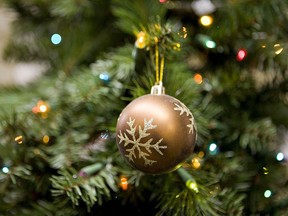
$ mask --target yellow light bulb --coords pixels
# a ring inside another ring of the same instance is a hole
[[[204,157],[205,153],[202,151],[201,150],[198,154],[199,157],[202,158]]]
[[[15,137],[15,141],[19,144],[22,144],[23,142],[23,138],[20,134],[20,136]]]
[[[39,108],[40,112],[46,112],[47,110],[47,106],[43,104],[42,106],[41,104]]]
[[[266,175],[270,172],[269,171],[267,167],[263,167],[263,171],[264,175]]]
[[[189,180],[186,182],[186,186],[191,190],[195,191],[197,194],[199,191],[199,190],[196,182],[191,180]]]
[[[192,159],[192,164],[195,169],[199,169],[201,165],[200,160],[198,157],[196,157]]]
[[[43,101],[41,100],[40,99],[37,103],[37,106],[35,106],[32,108],[32,112],[36,114],[38,113],[45,114],[48,112],[49,112],[49,105]]]
[[[187,38],[188,35],[186,27],[183,26],[180,32],[178,32],[178,35],[183,38]]]
[[[141,49],[145,48],[146,44],[146,36],[144,32],[142,31],[138,33],[136,43],[135,41],[135,46],[140,49]]]
[[[46,145],[48,143],[50,139],[48,135],[44,135],[43,137],[43,141]]]
[[[200,21],[201,25],[205,26],[206,27],[210,26],[213,22],[213,18],[212,17],[208,15],[205,15],[200,17]]]
[[[278,55],[283,51],[283,49],[280,44],[275,44],[274,46],[275,50],[275,54]]]
[[[173,49],[177,51],[180,51],[181,50],[181,46],[180,43],[177,43],[173,45]]]
[[[122,189],[123,190],[127,190],[128,188],[128,182],[127,178],[122,176],[120,180],[121,181],[120,185]]]

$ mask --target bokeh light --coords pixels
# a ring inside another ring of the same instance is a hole
[[[192,159],[192,165],[195,169],[199,169],[201,166],[200,158],[196,157]]]
[[[61,35],[56,33],[52,35],[51,38],[51,42],[55,45],[57,45],[61,43],[62,39]]]
[[[121,183],[120,181],[120,185],[122,189],[123,190],[127,190],[128,188],[128,181],[126,177],[122,176],[120,179]]]
[[[202,158],[204,157],[205,153],[202,151],[201,150],[198,154],[199,157]]]
[[[15,141],[19,144],[22,144],[23,142],[23,138],[20,134],[20,136],[15,137]]]
[[[276,157],[277,160],[280,161],[284,160],[284,154],[281,152],[279,152]]]
[[[280,44],[275,44],[274,47],[276,56],[277,55],[279,55],[283,50],[283,46],[282,48]]]
[[[200,84],[203,82],[203,79],[201,74],[197,73],[196,73],[193,78],[195,82],[195,83]]]
[[[187,187],[191,190],[195,191],[197,194],[199,191],[199,190],[196,182],[191,180],[187,180],[186,184],[186,188]]]
[[[108,84],[110,80],[110,78],[109,74],[105,73],[101,73],[99,76],[100,79],[102,80],[104,84]]]
[[[267,167],[263,167],[263,171],[264,175],[270,174],[269,173],[269,171]]]
[[[50,137],[48,135],[44,135],[42,140],[44,140],[42,141],[46,144],[49,143]]]
[[[46,112],[47,110],[47,106],[44,104],[40,105],[39,108],[40,112]]]
[[[206,41],[205,45],[206,47],[211,49],[216,47],[216,43],[213,41],[211,40],[207,40],[209,41]]]
[[[188,34],[187,28],[183,26],[179,32],[178,31],[178,35],[182,38],[187,38]]]
[[[199,20],[199,21],[201,24],[202,25],[206,27],[210,26],[213,22],[213,18],[212,17],[208,15],[203,15],[205,16],[201,16]]]
[[[209,153],[212,155],[216,155],[218,152],[218,148],[217,144],[213,142],[213,144],[212,142],[209,146]]]
[[[237,53],[236,59],[239,61],[243,61],[246,57],[247,55],[247,51],[243,49],[240,49]]]
[[[140,49],[142,49],[146,47],[146,36],[145,32],[142,31],[137,34],[137,38],[135,44],[136,47]]]
[[[9,172],[9,168],[7,167],[3,167],[2,170],[3,173],[8,173]]]
[[[271,197],[272,193],[270,190],[266,190],[264,193],[264,197],[267,198]]]

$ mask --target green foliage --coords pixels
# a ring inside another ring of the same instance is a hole
[[[268,144],[272,143],[275,141],[276,129],[274,125],[272,123],[270,119],[263,119],[263,120],[256,122],[249,122],[243,133],[240,137],[239,143],[241,147],[245,148],[245,147],[249,146],[253,154],[254,153],[259,152],[264,149],[269,148]],[[265,131],[264,133],[262,132]]]
[[[6,3],[17,12],[18,18],[14,24],[14,32],[5,55],[26,61],[35,60],[45,62],[54,73],[47,73],[44,78],[27,87],[1,88],[0,145],[0,168],[8,167],[0,172],[0,213],[4,215],[78,215],[101,214],[101,206],[109,206],[104,211],[112,210],[117,200],[120,206],[128,210],[130,206],[153,205],[148,214],[171,215],[281,215],[287,208],[287,171],[285,162],[279,162],[275,158],[283,143],[277,139],[279,129],[288,127],[287,112],[287,26],[287,1],[276,0],[272,1],[219,1],[213,14],[214,22],[210,27],[202,27],[191,7],[185,7],[195,1],[183,1],[163,3],[154,0],[128,1],[113,0],[109,1],[67,0],[60,1],[10,0]],[[181,100],[192,112],[197,124],[198,137],[194,152],[182,166],[193,176],[197,190],[189,189],[177,172],[158,175],[148,175],[131,168],[120,154],[115,143],[115,128],[118,116],[129,101],[148,93],[155,82],[156,37],[158,41],[160,56],[165,54],[164,83],[166,93]],[[50,108],[45,115],[31,111],[40,99],[45,101]],[[134,44],[138,31],[145,32],[147,46],[139,50]],[[215,40],[217,47],[209,49],[199,42],[199,35]],[[53,45],[50,40],[53,33],[60,33],[63,41],[58,45]],[[101,164],[101,168],[85,175],[80,173],[92,164]],[[247,49],[247,56],[240,62],[235,57],[240,48]],[[128,188],[121,190],[120,181],[123,176],[127,178]],[[214,154],[209,148],[212,141],[218,145]],[[273,194],[269,199],[262,196],[268,188]],[[196,73],[202,76],[202,82],[196,82],[193,78]],[[191,163],[191,159],[198,159],[198,168]],[[44,136],[50,137],[48,143],[43,140]],[[185,37],[180,31],[186,28]]]
[[[10,44],[7,48],[5,57],[26,61],[39,61],[44,62],[53,68],[57,68],[69,74],[78,66],[82,64],[86,65],[94,61],[96,55],[107,49],[111,45],[117,45],[119,41],[114,36],[121,33],[112,25],[114,18],[109,9],[110,1],[80,1],[75,0],[57,1],[15,1],[7,1],[7,4],[16,10],[18,18],[14,23],[15,27]],[[61,43],[57,45],[51,44],[51,36],[56,33],[60,34],[62,38]]]
[[[79,176],[76,170],[70,170],[70,172],[67,170],[60,170],[57,176],[52,176],[51,179],[53,189],[51,191],[53,196],[61,196],[65,199],[68,196],[74,205],[79,205],[79,199],[83,200],[87,204],[88,210],[97,202],[100,206],[103,202],[103,199],[110,199],[111,197],[110,191],[117,191],[118,189],[117,184],[119,184],[118,176],[118,172],[113,168],[111,164],[107,164],[105,169],[100,170],[97,174],[90,177],[83,177]]]
[[[112,8],[113,14],[119,18],[116,22],[117,25],[121,30],[130,34],[134,34],[138,32],[137,31],[147,28],[151,21],[156,18],[156,16],[160,17],[164,17],[167,9],[160,4],[155,4],[155,0],[143,0],[135,1],[129,2],[131,1],[112,0]]]
[[[202,177],[198,178],[200,175],[194,176],[195,178],[198,190],[197,191],[187,188],[180,179],[175,176],[169,176],[169,181],[164,181],[166,182],[162,187],[158,194],[158,198],[160,201],[158,206],[160,209],[158,215],[185,215],[189,216],[200,215],[221,215],[223,212],[221,208],[221,204],[217,198],[218,197],[213,195],[214,191],[212,186],[215,185],[215,176],[211,176],[209,173],[201,172],[201,176]],[[168,182],[174,182],[171,184]]]

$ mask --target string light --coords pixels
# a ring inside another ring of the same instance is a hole
[[[2,172],[7,174],[8,172],[9,174],[9,168],[7,167],[3,167],[2,170]]]
[[[181,167],[180,166],[177,170],[177,172],[183,181],[188,189],[192,190],[197,193],[199,192],[199,191],[197,183],[193,177],[188,171]]]
[[[124,191],[128,189],[128,181],[126,177],[122,176],[120,179],[120,185],[122,189],[123,191],[124,189]]]
[[[51,42],[55,45],[57,45],[61,43],[62,39],[61,35],[56,33],[52,35],[51,38]]]
[[[195,82],[195,83],[200,84],[203,82],[203,79],[201,74],[197,73],[196,73],[193,78]]]
[[[197,194],[199,191],[199,190],[196,182],[192,180],[188,180],[186,183],[186,186],[191,190],[195,191]]]
[[[44,119],[48,117],[48,114],[47,114],[49,111],[49,105],[45,102],[41,100],[40,99],[37,103],[37,105],[32,108],[32,112],[35,114],[39,114],[38,113],[40,114],[43,119],[44,117]]]
[[[195,169],[199,169],[201,167],[200,158],[196,157],[192,159],[192,165]]]
[[[173,45],[173,49],[177,51],[180,51],[181,50],[181,46],[180,43],[177,43]]]
[[[44,135],[42,140],[43,140],[44,143],[47,144],[49,143],[50,137],[48,135]]]
[[[145,32],[142,31],[138,33],[137,38],[135,44],[136,47],[140,49],[142,49],[146,47],[146,36]]]
[[[213,144],[212,142],[209,146],[209,153],[212,155],[216,155],[218,152],[218,148],[217,144],[213,142]]]
[[[211,49],[216,47],[216,43],[214,41],[210,40],[208,40],[208,42],[207,40],[205,44],[206,46],[206,47]]]
[[[283,51],[283,49],[280,44],[275,44],[274,46],[275,50],[275,54],[278,55]]]
[[[22,144],[23,142],[23,138],[20,134],[20,136],[15,137],[15,141],[19,144]]]
[[[201,150],[198,154],[199,157],[202,158],[204,157],[205,153],[202,151]]]
[[[185,39],[185,37],[186,39],[188,35],[187,30],[187,28],[183,26],[184,27],[182,27],[180,32],[178,32],[178,34],[180,37]]]
[[[272,193],[270,190],[266,190],[264,193],[264,197],[267,198],[271,197]]]
[[[203,15],[205,16],[201,16],[199,20],[200,24],[206,27],[210,26],[213,22],[213,18],[212,17],[208,15]]]
[[[263,171],[264,175],[270,174],[269,173],[269,171],[267,167],[263,167]]]
[[[281,152],[279,152],[276,157],[277,160],[280,161],[284,160],[284,154]]]
[[[203,46],[210,49],[216,48],[216,42],[211,39],[212,38],[207,35],[201,34],[197,34],[196,36],[196,40]]]
[[[47,106],[44,104],[43,104],[39,106],[39,111],[43,113],[47,111]]]
[[[110,80],[110,78],[109,74],[105,73],[101,73],[99,76],[100,80],[105,84],[108,84]]]
[[[236,59],[239,61],[243,61],[247,55],[247,51],[244,49],[240,49],[237,53]]]

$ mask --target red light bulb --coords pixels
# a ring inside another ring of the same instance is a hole
[[[237,54],[236,59],[239,61],[243,61],[247,55],[247,54],[246,50],[242,49],[240,49]]]

